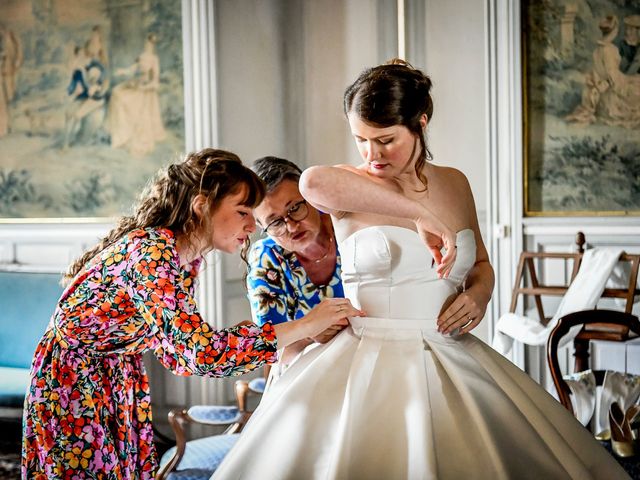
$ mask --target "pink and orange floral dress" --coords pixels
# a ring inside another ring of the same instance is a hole
[[[245,373],[277,360],[277,344],[272,324],[243,326],[214,331],[198,314],[194,296],[194,282],[200,261],[187,265],[180,265],[173,233],[167,229],[134,230],[95,257],[76,277],[62,295],[48,328],[36,350],[32,368],[32,379],[25,403],[22,473],[23,478],[47,479],[88,478],[110,479],[153,478],[157,467],[157,458],[153,444],[149,386],[142,360],[144,351],[152,350],[163,365],[178,375],[232,376]]]

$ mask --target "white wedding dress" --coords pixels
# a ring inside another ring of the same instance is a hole
[[[438,279],[429,251],[414,231],[396,226],[367,227],[346,238],[340,246],[345,294],[356,307],[364,309],[370,317],[351,319],[352,325],[329,342],[306,353],[271,386],[236,444],[212,478],[217,480],[344,479],[352,480],[441,479],[611,479],[628,477],[618,464],[562,406],[513,364],[471,335],[449,338],[437,332],[435,320],[446,302],[456,295],[475,260],[476,247],[473,230],[463,230],[457,234],[457,259],[448,279]]]

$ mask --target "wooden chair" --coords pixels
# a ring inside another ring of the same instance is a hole
[[[235,382],[236,406],[193,406],[188,409],[174,409],[169,414],[169,422],[174,432],[176,439],[176,446],[168,450],[163,456],[160,463],[160,469],[156,477],[159,480],[177,480],[183,478],[208,480],[227,453],[235,443],[242,429],[250,417],[253,411],[248,408],[248,398],[250,394],[260,395],[264,390],[263,379],[257,378],[249,382],[241,380]],[[197,424],[226,427],[223,433],[194,440],[187,441],[185,427],[190,424]]]
[[[567,291],[570,285],[544,285],[539,281],[536,268],[536,260],[557,259],[572,261],[572,271],[569,284],[573,281],[580,267],[586,242],[583,232],[578,232],[576,236],[577,251],[572,253],[531,252],[525,251],[521,253],[516,273],[510,308],[510,313],[515,313],[519,297],[533,297],[541,324],[546,325],[551,318],[545,315],[542,300],[542,296],[551,296],[562,297]],[[575,371],[582,371],[588,368],[589,346],[590,340],[624,341],[628,339],[630,329],[624,325],[594,322],[586,322],[583,328],[574,340],[575,354]],[[640,290],[637,286],[637,282],[640,263],[640,254],[622,254],[620,258],[621,262],[630,262],[631,266],[627,288],[605,289],[602,298],[625,298],[625,312],[630,314],[633,307],[634,297],[640,294]],[[525,285],[525,277],[528,270],[531,285]]]
[[[552,331],[547,342],[547,359],[555,387],[560,401],[571,413],[575,414],[570,398],[571,392],[561,372],[557,354],[559,342],[563,336],[567,334],[572,327],[580,325],[587,326],[597,324],[614,328],[624,327],[627,331],[640,335],[640,322],[637,317],[629,313],[610,310],[586,310],[572,313],[560,318],[556,326]],[[595,371],[596,383],[602,385],[604,371]]]

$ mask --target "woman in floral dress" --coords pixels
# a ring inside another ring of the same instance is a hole
[[[264,196],[264,185],[234,154],[220,150],[206,149],[187,156],[184,162],[172,165],[161,172],[142,197],[133,215],[122,219],[108,235],[73,264],[66,275],[70,281],[55,310],[48,328],[36,350],[32,368],[32,379],[25,403],[22,478],[51,479],[84,478],[114,479],[153,478],[157,467],[157,457],[153,444],[149,388],[142,360],[144,351],[152,350],[163,365],[178,375],[204,375],[217,377],[239,375],[277,360],[276,348],[319,333],[336,324],[345,325],[346,317],[360,314],[345,300],[330,315],[277,325],[240,325],[215,332],[199,315],[194,298],[196,278],[203,254],[213,249],[232,252],[245,245],[255,226],[252,209]]]

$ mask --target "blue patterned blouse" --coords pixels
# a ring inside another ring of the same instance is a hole
[[[330,281],[327,285],[317,286],[311,281],[306,272],[294,253],[287,251],[281,247],[269,236],[256,242],[252,247],[248,256],[249,269],[247,280],[248,296],[250,303],[254,322],[261,326],[268,322],[276,324],[303,317],[325,298],[344,297],[344,292],[340,277],[341,267],[339,252],[336,263],[336,268]]]

